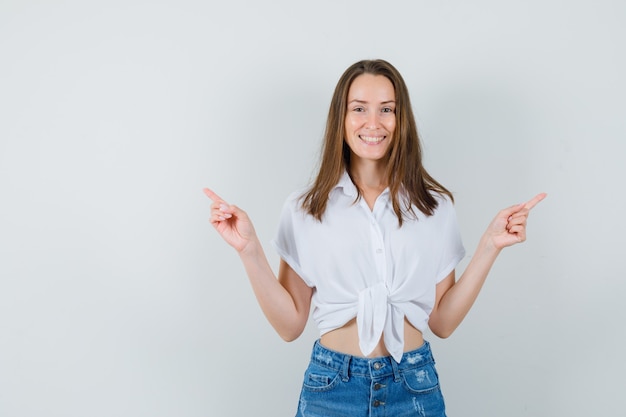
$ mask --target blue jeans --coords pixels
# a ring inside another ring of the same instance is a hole
[[[325,348],[317,341],[314,345],[310,363],[306,371],[298,407],[297,417],[374,417],[382,416],[393,417],[411,416],[428,417],[445,417],[445,407],[432,354],[428,342],[416,350],[404,353],[400,364],[390,357],[365,358],[348,355]]]

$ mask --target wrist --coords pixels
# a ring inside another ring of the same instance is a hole
[[[493,237],[488,234],[484,234],[481,238],[478,244],[477,251],[479,250],[482,252],[496,256],[500,253],[503,248],[495,244]]]
[[[262,248],[258,239],[253,239],[245,244],[241,249],[237,250],[238,254],[241,258],[252,258],[257,256],[261,251],[262,253]]]

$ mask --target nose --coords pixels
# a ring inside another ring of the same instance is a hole
[[[369,112],[367,116],[366,124],[366,128],[371,129],[375,129],[378,127],[379,123],[379,116],[378,112]]]

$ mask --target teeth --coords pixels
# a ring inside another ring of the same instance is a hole
[[[377,143],[381,142],[384,138],[384,136],[382,137],[374,137],[360,136],[360,138],[364,141],[368,143]]]

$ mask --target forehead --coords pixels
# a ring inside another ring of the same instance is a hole
[[[393,85],[389,79],[382,75],[366,74],[368,73],[360,75],[353,80],[348,92],[348,101],[354,100],[373,101],[377,100],[386,101],[395,100],[395,91]]]

